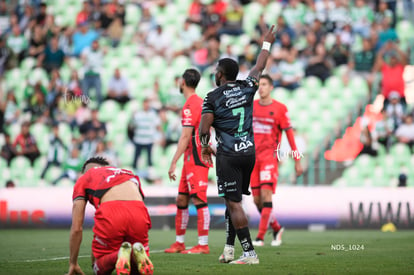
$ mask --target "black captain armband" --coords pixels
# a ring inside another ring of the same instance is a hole
[[[210,134],[208,133],[204,134],[201,134],[200,137],[201,146],[204,148],[208,148],[209,146]]]

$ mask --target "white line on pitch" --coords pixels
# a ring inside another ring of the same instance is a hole
[[[69,259],[68,255],[63,257],[58,257],[43,259],[35,259],[25,260],[7,261],[7,262],[11,263],[26,262],[24,263],[39,262],[54,261],[65,260]],[[163,253],[165,251],[163,250],[151,250],[150,253],[151,254]],[[83,258],[92,257],[89,255],[81,255],[77,257],[79,258]]]

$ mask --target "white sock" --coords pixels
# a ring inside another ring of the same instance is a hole
[[[183,243],[184,243],[185,239],[185,235],[178,235],[180,236],[176,236],[176,242]]]
[[[251,251],[243,252],[243,256],[246,257],[256,257],[257,255],[255,251],[253,250],[249,250]]]
[[[198,237],[198,241],[199,245],[208,245],[208,235],[204,236],[200,236]]]

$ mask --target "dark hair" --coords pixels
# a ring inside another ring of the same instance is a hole
[[[82,173],[86,172],[85,171],[86,166],[91,163],[100,164],[98,165],[104,166],[108,166],[109,164],[109,163],[105,158],[101,157],[97,156],[99,157],[92,157],[87,160],[83,165],[82,169]]]
[[[226,80],[231,81],[237,80],[236,79],[239,72],[239,67],[238,63],[234,60],[230,58],[223,58],[218,61],[218,68],[223,74]]]
[[[201,76],[200,74],[197,70],[193,69],[186,69],[182,76],[183,80],[184,79],[186,86],[190,87],[195,89],[197,86],[200,80]]]
[[[273,84],[273,79],[269,76],[271,75],[265,74],[264,74],[260,76],[260,79],[266,79],[272,86]]]

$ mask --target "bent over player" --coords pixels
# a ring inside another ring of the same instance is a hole
[[[177,212],[175,220],[176,234],[176,242],[172,244],[169,248],[165,249],[165,253],[202,254],[209,254],[208,236],[210,221],[210,215],[207,203],[208,169],[210,167],[201,160],[201,147],[198,138],[198,131],[201,115],[203,100],[196,94],[195,90],[201,78],[200,73],[194,69],[188,69],[183,73],[180,85],[180,91],[186,99],[182,112],[182,132],[178,144],[177,149],[173,157],[168,173],[171,180],[176,180],[175,170],[178,159],[184,154],[184,162],[182,170],[177,199]],[[188,223],[189,215],[188,208],[190,197],[197,210],[198,242],[199,244],[185,251],[184,239]]]
[[[242,194],[249,195],[250,176],[255,162],[255,152],[252,123],[253,103],[254,95],[258,88],[259,78],[267,62],[271,45],[275,39],[274,25],[265,35],[262,49],[257,59],[257,63],[250,72],[246,80],[236,81],[239,69],[237,62],[229,58],[220,59],[216,68],[215,79],[217,88],[209,93],[204,100],[200,130],[200,139],[202,147],[202,156],[208,163],[212,162],[212,150],[209,144],[210,136],[210,125],[215,128],[217,141],[216,168],[218,191],[219,196],[224,197],[226,206],[225,216],[226,220],[226,231],[227,239],[223,254],[219,258],[219,262],[235,264],[259,264],[259,260],[251,240],[247,217],[242,207]],[[244,253],[238,260],[234,260],[234,244],[236,233]]]
[[[259,93],[260,99],[254,100],[253,111],[253,128],[256,152],[256,162],[251,177],[251,185],[254,201],[261,215],[258,234],[253,244],[256,246],[264,246],[264,237],[269,224],[273,230],[273,239],[271,243],[272,246],[279,246],[282,242],[281,238],[284,229],[279,224],[276,218],[271,219],[272,206],[272,196],[275,192],[277,183],[278,171],[278,162],[276,150],[280,147],[282,136],[282,131],[285,131],[292,151],[297,152],[294,136],[289,117],[287,107],[283,104],[271,98],[271,92],[273,89],[272,78],[268,75],[261,75],[259,83]],[[296,175],[299,176],[303,173],[299,154],[294,154]]]
[[[128,170],[108,166],[109,164],[104,158],[98,157],[89,158],[84,164],[82,171],[83,175],[79,178],[74,187],[73,196],[72,223],[70,235],[70,261],[68,274],[84,274],[77,262],[82,236],[82,232],[86,205],[88,200],[96,209],[94,219],[95,223],[93,228],[94,236],[92,243],[92,250],[93,268],[95,274],[111,274],[114,268],[118,274],[153,274],[153,265],[149,258],[148,231],[151,227],[151,221],[146,207],[143,201],[144,197],[138,177]],[[132,255],[133,260],[129,261]]]

